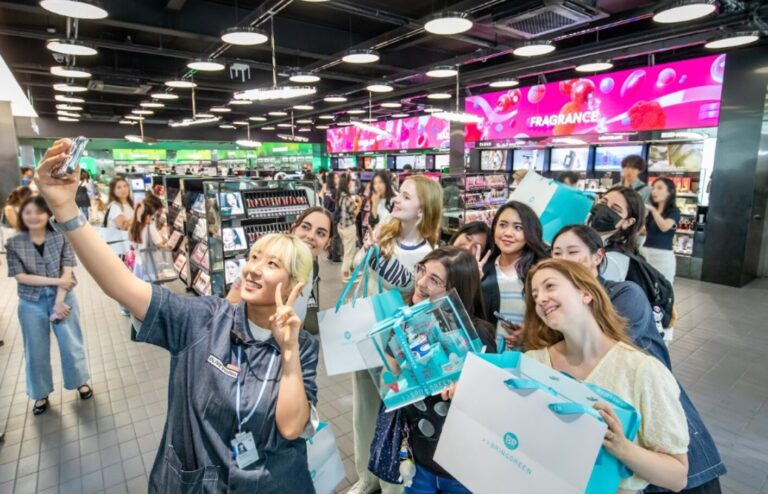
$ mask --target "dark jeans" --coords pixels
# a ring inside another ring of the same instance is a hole
[[[716,478],[704,484],[690,489],[685,489],[677,494],[722,494],[719,478]],[[668,493],[672,494],[672,491],[655,491],[657,492]]]
[[[470,494],[472,493],[457,480],[438,476],[430,472],[416,464],[416,473],[413,479],[412,487],[405,487],[405,494]]]

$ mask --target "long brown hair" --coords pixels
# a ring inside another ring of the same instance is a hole
[[[446,290],[455,289],[470,316],[486,320],[485,307],[482,295],[480,275],[477,262],[474,256],[465,250],[451,246],[443,246],[432,251],[423,258],[419,264],[424,264],[430,261],[436,261],[441,263],[447,273]]]
[[[136,243],[142,243],[142,232],[145,227],[149,227],[151,223],[146,221],[152,218],[157,213],[158,209],[154,201],[143,200],[135,210],[133,220],[128,231],[129,240]]]
[[[627,332],[627,321],[617,313],[609,297],[600,283],[588,268],[578,263],[562,259],[547,259],[540,262],[531,268],[526,279],[524,292],[526,304],[524,320],[525,336],[525,347],[532,350],[547,347],[565,339],[562,333],[547,326],[546,322],[542,320],[536,312],[536,303],[532,294],[532,278],[539,271],[545,269],[552,269],[558,272],[573,284],[576,288],[589,294],[592,300],[589,304],[592,313],[598,325],[606,336],[612,339],[635,347]]]
[[[403,182],[413,181],[416,187],[416,192],[423,215],[418,227],[419,234],[433,246],[438,244],[439,236],[438,230],[442,220],[443,191],[438,183],[428,178],[419,175],[410,177]],[[395,243],[401,234],[402,226],[400,220],[393,218],[382,226],[379,237],[379,244],[384,258],[391,258],[394,252]]]
[[[303,210],[298,216],[292,224],[290,228],[290,232],[293,233],[310,214],[317,213],[322,213],[328,220],[330,225],[329,232],[329,239],[333,238],[335,227],[332,214],[329,210],[322,206],[312,206]]]
[[[118,204],[122,207],[122,202],[116,197],[115,192],[116,185],[120,182],[125,182],[129,189],[129,193],[127,199],[128,204],[130,204],[131,208],[135,208],[130,189],[130,185],[127,180],[123,177],[115,177],[110,181],[109,186],[108,204],[114,202]]]

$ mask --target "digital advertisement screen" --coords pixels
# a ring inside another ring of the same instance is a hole
[[[427,116],[413,117],[375,122],[370,124],[378,130],[374,131],[370,130],[365,130],[355,126],[333,128],[326,131],[326,145],[329,153],[400,150],[441,148],[445,149],[449,148],[450,135],[450,122],[428,115]]]
[[[465,130],[466,142],[521,138],[689,128],[716,127],[718,122],[726,54],[705,57],[591,76],[585,76],[562,81],[483,94],[465,98],[465,111],[483,118],[481,123],[468,124]]]
[[[415,156],[414,169],[417,170],[425,170],[426,168],[426,155],[417,155]]]
[[[642,155],[643,145],[639,144],[638,145],[620,146],[602,146],[596,147],[595,154],[595,171],[621,171],[621,162],[626,156],[633,155]]]
[[[515,149],[513,153],[513,170],[527,170],[544,171],[546,151],[545,149]]]
[[[480,171],[508,171],[509,155],[509,151],[505,149],[500,149],[498,150],[484,150],[480,152]]]
[[[241,215],[245,213],[241,194],[237,192],[223,192],[219,194],[220,208],[222,216],[232,216]]]
[[[441,170],[449,167],[450,158],[448,154],[439,154],[435,156],[435,170]]]
[[[242,271],[246,263],[246,259],[229,259],[224,262],[225,280],[226,284],[230,284],[234,283],[237,279],[241,277]]]
[[[387,169],[387,161],[386,156],[374,156],[372,160],[372,169],[375,170],[383,170]]]
[[[552,148],[550,158],[550,171],[564,171],[568,170],[579,171],[586,171],[589,157],[589,147],[582,148]]]
[[[396,166],[396,170],[403,170],[406,165],[410,165],[411,169],[415,169],[415,162],[416,160],[414,155],[404,155],[402,156],[396,156],[395,159]]]
[[[224,252],[234,252],[248,249],[245,233],[242,227],[237,227],[233,228],[222,228],[222,243]]]
[[[698,142],[665,144],[651,144],[649,148],[648,157],[648,172],[697,172],[701,170],[703,161],[704,147],[703,141]]]
[[[356,167],[356,157],[352,156],[347,156],[343,157],[338,157],[338,169],[351,169]]]

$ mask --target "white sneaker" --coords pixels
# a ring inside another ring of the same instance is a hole
[[[379,491],[378,483],[370,483],[364,480],[358,480],[345,494],[372,494]]]

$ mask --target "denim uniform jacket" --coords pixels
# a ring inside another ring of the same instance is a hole
[[[287,440],[277,430],[275,415],[281,372],[279,347],[272,336],[263,341],[255,341],[248,327],[244,302],[237,307],[218,297],[181,297],[159,286],[153,286],[151,303],[137,335],[138,340],[166,348],[171,354],[167,417],[163,435],[149,480],[149,491],[158,493],[203,492],[315,493],[309,473],[305,439]],[[241,470],[235,461],[231,441],[237,433],[236,388],[241,384],[240,414],[243,419],[250,413],[264,386],[263,396],[254,414],[242,427],[242,432],[252,432],[260,459]],[[317,399],[316,372],[319,344],[312,336],[301,330],[299,338],[300,360],[307,399],[314,405]],[[234,327],[245,336],[246,344],[238,347],[231,343],[230,332]],[[237,367],[237,348],[243,353],[238,373],[227,365]]]
[[[660,361],[671,371],[671,361],[667,347],[656,327],[650,303],[637,303],[638,300],[645,300],[646,296],[638,285],[630,281],[618,282],[608,281],[600,280],[619,314],[628,320],[629,336],[637,346]],[[682,386],[680,386],[680,401],[687,419],[690,440],[688,452],[688,482],[686,489],[697,487],[725,474],[726,470],[714,441],[694,405]],[[643,492],[666,492],[665,490],[651,485]]]
[[[63,267],[76,267],[75,255],[71,246],[62,233],[47,231],[45,238],[45,243],[42,258],[36,249],[27,232],[22,232],[9,239],[6,244],[9,278],[23,273],[54,278],[61,277]],[[29,285],[18,283],[18,294],[20,298],[34,302],[38,301],[43,291],[47,287]]]

